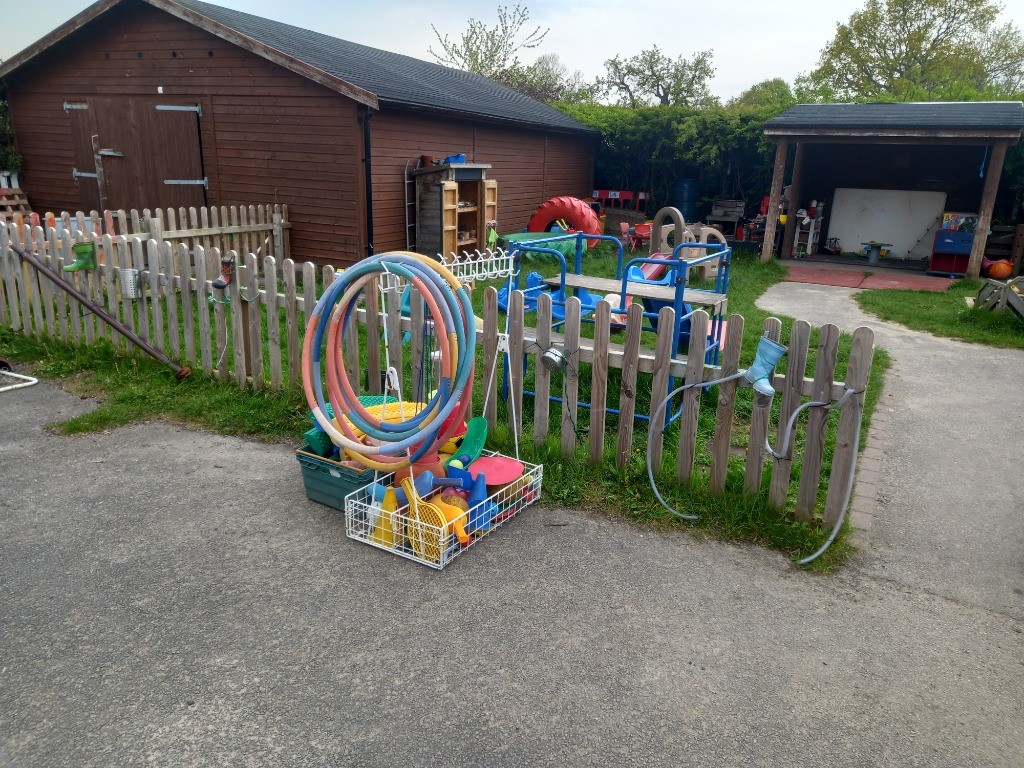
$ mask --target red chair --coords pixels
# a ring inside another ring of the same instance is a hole
[[[634,226],[630,239],[630,249],[635,250],[644,247],[644,243],[650,242],[653,224],[649,223],[639,223]]]

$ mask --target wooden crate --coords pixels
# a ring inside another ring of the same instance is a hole
[[[0,220],[13,220],[14,215],[19,213],[24,214],[28,214],[30,210],[26,194],[20,189],[16,188],[10,189],[0,189]]]

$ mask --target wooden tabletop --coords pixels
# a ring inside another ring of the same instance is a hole
[[[567,274],[565,280],[566,287],[581,288],[618,296],[623,288],[621,280],[573,274]],[[629,282],[628,287],[628,294],[634,297],[654,299],[671,303],[675,300],[675,288],[671,286],[654,285],[638,282]],[[724,311],[728,298],[723,294],[698,289],[686,288],[683,297],[685,302],[694,305],[719,308]],[[560,287],[562,282],[558,276],[543,280],[546,285]]]

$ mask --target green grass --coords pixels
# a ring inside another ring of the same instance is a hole
[[[751,496],[743,493],[743,448],[754,398],[749,388],[737,391],[736,417],[724,496],[713,495],[708,488],[709,449],[715,423],[716,391],[702,393],[694,481],[679,487],[668,469],[658,485],[676,508],[701,514],[697,524],[683,524],[659,506],[649,488],[646,473],[646,422],[635,422],[632,457],[623,471],[615,470],[614,455],[618,417],[608,413],[606,421],[605,462],[594,468],[585,461],[589,412],[581,408],[577,427],[579,442],[575,457],[563,458],[559,449],[560,406],[552,402],[547,442],[538,448],[533,445],[533,399],[525,397],[521,449],[524,459],[545,463],[545,502],[599,508],[658,528],[687,525],[721,539],[751,542],[779,550],[797,558],[815,550],[829,533],[822,526],[797,523],[767,504],[767,471],[761,493]],[[195,372],[187,382],[177,382],[170,370],[145,357],[129,357],[102,342],[91,348],[69,346],[58,341],[30,339],[8,329],[0,329],[0,355],[31,364],[35,376],[60,379],[68,390],[102,400],[95,411],[53,426],[63,434],[111,428],[139,420],[159,418],[203,427],[220,433],[296,442],[309,425],[303,393],[291,387],[281,392],[242,390]],[[738,252],[735,258],[729,292],[729,312],[742,314],[746,320],[742,361],[751,360],[767,313],[754,306],[755,299],[785,275],[785,267],[774,261],[763,263],[752,253]],[[597,249],[584,257],[586,273],[614,277],[616,257],[607,249]],[[831,570],[843,562],[851,550],[845,533],[813,567],[820,570]],[[867,397],[869,419],[878,397],[889,357],[879,349]],[[823,505],[838,413],[831,415],[819,491],[819,507]],[[650,374],[639,374],[636,413],[650,410]],[[674,425],[665,434],[665,467],[674,468],[678,430]],[[514,446],[508,427],[499,427],[489,441],[490,447],[508,451]],[[524,270],[556,275],[558,266],[553,259],[537,258],[524,265]],[[850,343],[849,335],[842,337],[836,379],[843,379]],[[580,401],[589,399],[590,365],[580,364]],[[609,405],[617,406],[619,370],[609,374]],[[473,412],[482,413],[483,390],[478,373]],[[482,315],[483,290],[479,285],[472,295],[478,313]],[[792,477],[798,478],[801,457],[798,441]],[[552,381],[552,394],[561,394],[562,380],[556,373]],[[783,343],[787,343],[791,319],[783,317]],[[775,399],[772,424],[777,424],[779,400]],[[818,339],[812,336],[810,368]],[[499,413],[507,416],[504,402],[499,402]],[[592,335],[592,325],[584,325],[584,334]],[[484,371],[481,349],[478,371]],[[643,343],[653,345],[653,333]],[[532,373],[525,386],[532,387]]]
[[[1024,322],[1010,311],[998,312],[970,307],[964,299],[977,296],[982,281],[957,280],[945,292],[908,291],[889,289],[867,290],[858,292],[855,298],[861,308],[883,319],[901,324],[914,330],[924,331],[940,336],[998,347],[1024,349]]]
[[[40,341],[0,326],[0,355],[19,362],[31,363],[33,376],[61,380],[64,387],[79,395],[99,398],[102,402],[94,411],[51,426],[59,433],[70,434],[114,428],[134,421],[161,418],[176,422],[198,425],[223,434],[248,436],[269,440],[296,440],[308,427],[308,411],[300,392],[291,388],[282,392],[262,391],[240,391],[230,384],[222,384],[196,371],[186,381],[178,381],[170,369],[147,357],[131,357],[115,351],[107,341],[90,347],[73,347],[58,341],[46,340]]]

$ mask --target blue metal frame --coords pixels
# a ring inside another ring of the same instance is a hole
[[[574,274],[582,274],[583,241],[595,239],[617,243],[616,279],[621,281],[618,312],[624,314],[628,308],[626,303],[629,283],[668,286],[673,286],[675,290],[672,306],[674,311],[673,337],[676,341],[675,351],[678,351],[683,324],[691,318],[695,310],[685,311],[686,282],[690,268],[718,259],[714,293],[727,294],[731,263],[732,249],[723,243],[708,243],[686,242],[675,245],[670,258],[636,257],[623,264],[624,255],[623,244],[618,238],[605,235],[589,235],[579,233],[553,236],[525,242],[513,242],[511,249],[515,260],[520,252],[542,253],[555,256],[560,262],[560,287],[555,295],[565,296],[566,286],[567,264],[564,254],[544,244],[576,239]],[[711,318],[710,341],[705,346],[705,362],[717,365],[722,343],[721,334],[723,319],[716,311]],[[657,280],[630,278],[630,271],[635,265],[652,264],[666,267],[667,275]],[[644,308],[643,317],[651,321],[643,330],[656,331],[656,322],[663,302],[645,298],[654,310]],[[683,249],[701,248],[708,253],[690,261],[680,257]],[[666,426],[681,416],[682,405],[675,413],[666,411]],[[509,386],[507,370],[503,376],[503,396],[507,397]],[[514,289],[520,290],[521,270],[516,268]],[[546,286],[522,289],[531,293],[547,290]],[[606,413],[619,414],[619,409],[606,407]],[[649,420],[646,414],[635,414],[634,419]],[[552,324],[552,329],[564,325],[564,319]],[[670,376],[668,390],[674,389],[674,377]],[[589,409],[593,405],[579,401],[578,406]],[[562,398],[550,394],[551,401],[562,402]],[[553,299],[553,304],[565,305],[562,299]],[[524,390],[524,395],[536,396],[534,391]],[[524,353],[524,370],[527,357]],[[690,288],[691,292],[703,290]],[[573,288],[574,294],[581,290]]]

